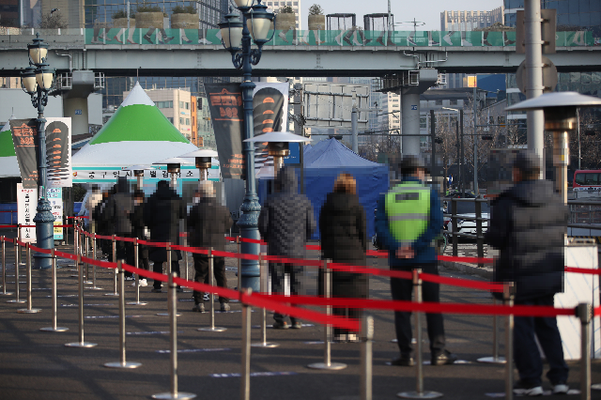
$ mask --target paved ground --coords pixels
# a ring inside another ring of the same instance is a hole
[[[33,271],[33,307],[43,309],[39,314],[23,314],[15,312],[26,305],[4,302],[14,297],[0,297],[0,398],[13,400],[90,399],[141,399],[170,390],[170,355],[164,351],[169,348],[169,319],[156,314],[167,310],[167,293],[151,294],[149,288],[142,288],[140,296],[147,306],[126,306],[127,360],[143,363],[138,369],[108,369],[103,363],[120,361],[118,309],[117,298],[104,295],[112,291],[112,272],[97,271],[98,283],[104,290],[85,289],[85,340],[98,344],[92,348],[68,348],[63,344],[78,341],[77,282],[72,265],[63,263],[59,271],[59,296],[58,325],[70,328],[64,333],[41,332],[38,328],[51,326],[50,271]],[[348,368],[338,371],[320,371],[307,368],[308,364],[323,361],[323,344],[313,344],[323,339],[323,328],[305,320],[302,330],[267,330],[268,340],[280,344],[278,348],[252,348],[251,368],[253,373],[250,390],[252,399],[324,399],[337,400],[358,399],[360,379],[360,344],[332,344],[332,361],[346,363]],[[240,381],[241,337],[241,305],[232,302],[232,312],[216,314],[216,325],[228,328],[224,333],[202,332],[196,328],[209,326],[209,314],[192,313],[191,293],[178,293],[178,308],[182,315],[178,319],[178,357],[179,391],[197,394],[198,398],[225,399],[240,399]],[[488,399],[487,393],[502,393],[504,389],[504,366],[476,363],[478,358],[492,355],[492,316],[446,315],[445,319],[448,347],[466,362],[458,365],[436,367],[424,366],[424,386],[426,390],[439,391],[448,399]],[[415,368],[386,366],[386,362],[397,355],[391,312],[375,311],[375,340],[373,346],[373,399],[393,399],[398,392],[415,390]],[[443,286],[441,302],[490,303],[490,295],[472,290]],[[464,266],[465,272],[456,271],[452,265],[441,268],[442,275],[484,280],[487,271]],[[380,299],[390,299],[388,279],[376,277],[370,280],[370,297]],[[11,253],[7,262],[7,290],[14,291],[14,266]],[[305,291],[310,294],[315,292],[316,271],[307,269]],[[570,387],[579,388],[579,365],[571,361]],[[592,371],[593,383],[601,382],[601,363],[594,361]],[[229,287],[235,287],[234,261],[228,261]],[[24,269],[21,269],[21,299],[26,297]],[[127,286],[127,301],[134,300],[135,289]],[[259,325],[261,313],[255,310],[252,324]],[[253,329],[253,342],[260,341],[260,329]],[[369,260],[374,265],[385,267],[385,260]],[[593,391],[592,399],[601,399],[601,392]],[[564,398],[580,398],[573,394]]]

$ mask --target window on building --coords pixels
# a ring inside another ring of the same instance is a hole
[[[188,110],[189,110],[189,106],[190,106],[189,102],[185,102],[185,109]]]
[[[170,122],[173,124],[174,120],[173,117],[167,117],[167,118],[169,121]]]
[[[182,126],[184,123],[184,118],[182,117],[179,118],[179,122]]]
[[[181,101],[179,103],[179,108],[183,108],[182,109],[184,108],[184,103],[185,102]]]
[[[427,127],[427,117],[423,116],[421,117],[420,118],[420,129],[426,129]]]
[[[187,118],[185,120],[185,125],[190,125],[190,120],[191,119]]]

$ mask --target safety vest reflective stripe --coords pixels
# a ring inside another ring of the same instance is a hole
[[[419,213],[421,214],[413,214],[393,215],[389,216],[389,222],[399,221],[408,220],[427,220],[429,216]]]

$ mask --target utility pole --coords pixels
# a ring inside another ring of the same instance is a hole
[[[476,100],[477,92],[477,88],[475,85],[473,88],[473,114],[474,132],[473,130],[474,137],[473,152],[474,152],[473,156],[474,164],[474,192],[477,196],[479,192],[478,179],[478,146],[477,123],[476,119],[477,117],[477,105]]]

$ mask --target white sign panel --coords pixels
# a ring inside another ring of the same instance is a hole
[[[62,188],[47,188],[47,198],[51,205],[52,209],[52,213],[55,218],[54,223],[54,228],[53,232],[54,240],[63,240],[64,237],[62,224],[63,222],[63,207],[62,192]]]
[[[122,176],[131,179],[136,179],[133,171],[125,171],[120,168],[102,168],[86,169],[76,167],[73,172],[73,183],[116,183],[118,177]],[[160,179],[161,180],[169,180],[170,176],[165,166],[161,166],[161,169],[149,170],[144,170],[144,180]],[[193,166],[182,166],[181,171],[178,175],[178,179],[187,180],[199,180],[199,170]],[[214,165],[209,171],[209,180],[220,181],[220,171],[219,167]]]
[[[341,127],[352,128],[352,119],[353,103],[358,111],[357,120],[358,124],[358,128],[365,128],[368,122],[369,96],[369,85],[336,84],[330,83],[312,83],[303,84],[303,95],[305,126],[312,127]]]
[[[21,183],[17,183],[17,193],[18,223],[21,225],[35,225],[33,220],[36,214],[37,202],[37,189],[24,189]],[[20,230],[19,235],[22,242],[36,242],[36,227],[22,227]]]

